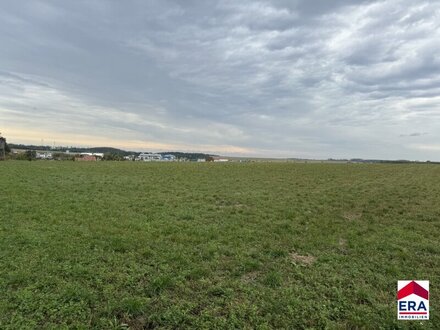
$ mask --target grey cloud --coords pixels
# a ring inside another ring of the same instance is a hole
[[[418,126],[431,133],[418,136],[421,145],[431,145],[440,137],[439,118],[440,92],[439,24],[440,6],[436,1],[303,1],[184,1],[78,1],[72,2],[42,1],[25,4],[13,1],[4,1],[0,13],[0,41],[3,46],[0,56],[0,127],[6,121],[30,129],[36,122],[48,132],[52,129],[73,134],[93,130],[102,137],[117,134],[122,141],[133,139],[187,145],[196,150],[202,145],[234,146],[259,155],[301,157],[430,158],[439,158],[438,149],[402,144],[401,132],[417,132]]]
[[[400,137],[419,137],[423,135],[425,135],[428,133],[415,132],[414,133],[408,134],[401,134]]]

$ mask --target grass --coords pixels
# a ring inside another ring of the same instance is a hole
[[[154,328],[375,328],[438,328],[440,323],[439,311],[440,261],[440,167],[433,165],[367,165],[353,164],[231,163],[226,164],[101,162],[95,163],[53,162],[10,162],[0,162],[0,329],[68,328],[131,329]],[[422,322],[396,320],[396,288],[398,279],[429,279],[431,286],[431,320]]]

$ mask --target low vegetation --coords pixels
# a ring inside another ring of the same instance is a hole
[[[200,163],[70,162],[29,162],[8,161],[0,163],[0,329],[68,328],[131,329],[154,328],[402,328],[407,327],[436,329],[439,324],[440,243],[440,167],[435,165],[302,164],[284,163]],[[396,288],[398,279],[431,280],[431,321],[396,321]]]

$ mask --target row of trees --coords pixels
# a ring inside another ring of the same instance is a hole
[[[118,153],[104,153],[104,155],[103,160],[110,161],[122,161],[124,160],[124,156]]]

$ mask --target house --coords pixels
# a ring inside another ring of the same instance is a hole
[[[53,159],[53,156],[51,152],[36,152],[36,158],[39,159],[46,159],[48,160]]]
[[[162,160],[162,156],[161,154],[147,153],[140,153],[136,160],[141,161],[160,161]]]
[[[169,154],[164,154],[164,155],[156,153],[151,153],[143,152],[145,153],[141,153],[133,160],[140,161],[148,161],[146,162],[155,161],[165,161],[163,162],[177,161],[177,157],[175,155]]]
[[[225,158],[217,157],[219,156],[214,156],[212,157],[214,162],[228,162],[229,160]]]
[[[176,161],[176,156],[175,156],[171,154],[164,154],[166,155],[162,155],[162,160],[165,161]]]
[[[104,153],[90,153],[84,152],[79,154],[82,156],[94,156],[99,158],[103,158],[104,157]]]

